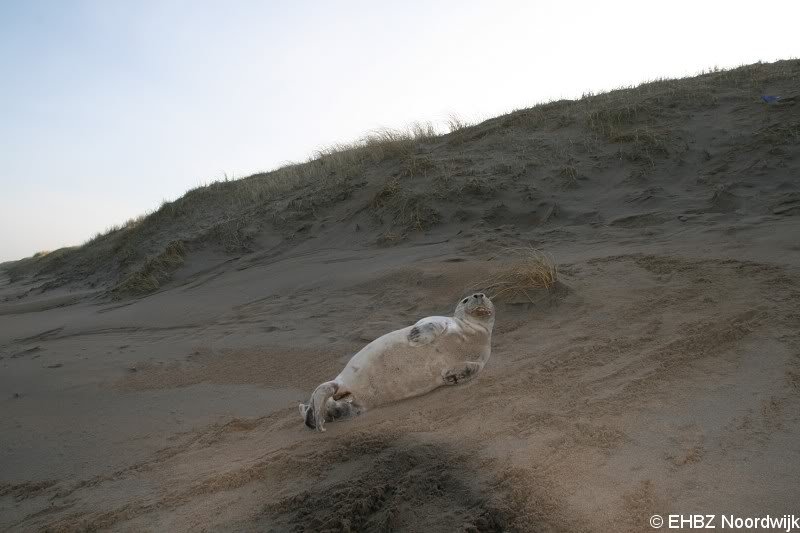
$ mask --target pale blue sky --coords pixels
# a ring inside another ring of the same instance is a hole
[[[570,97],[659,77],[693,74],[703,69],[800,56],[796,25],[800,17],[800,1],[749,2],[404,2],[88,1],[0,0],[0,262],[84,241],[97,231],[157,207],[162,199],[175,199],[190,187],[227,175],[242,176],[304,158],[323,145],[352,140],[372,128],[403,126],[415,120],[442,121],[450,111],[469,119],[485,118],[552,98]]]

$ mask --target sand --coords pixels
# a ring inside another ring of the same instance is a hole
[[[795,514],[800,497],[800,187],[797,143],[751,147],[751,137],[730,133],[731,124],[797,121],[796,107],[765,116],[762,104],[737,101],[695,118],[713,157],[728,153],[720,182],[706,179],[721,161],[703,157],[701,147],[685,153],[682,173],[655,172],[632,180],[629,162],[584,175],[575,188],[559,189],[558,197],[539,194],[528,209],[516,181],[498,174],[495,184],[508,187],[505,197],[443,204],[446,223],[390,246],[375,244],[377,230],[360,241],[342,233],[335,213],[304,238],[275,252],[228,255],[211,249],[190,254],[170,282],[146,297],[112,301],[101,292],[69,286],[33,291],[43,280],[0,281],[0,529],[15,531],[384,531],[647,531],[651,514],[692,513],[752,516]],[[537,291],[532,300],[499,301],[491,359],[474,381],[371,411],[352,421],[328,424],[325,434],[307,430],[296,409],[316,385],[335,376],[353,353],[381,334],[433,314],[450,314],[461,294],[502,266],[504,247],[523,243],[547,250],[559,264],[561,286],[555,292]],[[484,212],[478,219],[459,216],[463,209]],[[710,141],[714,129],[729,133]]]

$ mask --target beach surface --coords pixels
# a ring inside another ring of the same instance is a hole
[[[676,513],[751,516],[797,514],[800,497],[800,136],[798,106],[769,107],[748,95],[723,93],[716,103],[687,117],[668,153],[648,162],[614,155],[635,145],[605,142],[573,152],[570,172],[533,150],[519,150],[567,133],[491,133],[458,145],[461,168],[477,169],[464,178],[461,196],[436,199],[438,223],[393,242],[357,210],[361,188],[346,200],[319,208],[309,223],[292,222],[295,240],[284,240],[286,230],[258,236],[247,252],[195,247],[157,290],[137,297],[110,298],[101,286],[50,283],[58,274],[19,278],[0,273],[0,530],[14,531],[648,531],[650,516]],[[498,273],[515,245],[545,250],[559,267],[558,285],[498,302],[492,357],[474,381],[373,410],[353,420],[326,424],[325,434],[306,429],[296,409],[319,383],[334,378],[354,353],[373,339],[429,315],[451,315],[458,299]],[[412,188],[425,177],[405,177]],[[377,194],[367,184],[364,199]]]

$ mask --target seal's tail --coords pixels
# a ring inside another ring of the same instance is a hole
[[[325,413],[326,406],[328,399],[334,395],[339,390],[339,386],[334,380],[320,384],[314,391],[308,405],[300,404],[299,409],[301,414],[304,418],[305,423],[309,428],[324,431]]]

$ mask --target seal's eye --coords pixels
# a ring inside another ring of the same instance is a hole
[[[462,303],[467,303],[468,299],[466,297],[463,301],[462,299]]]

